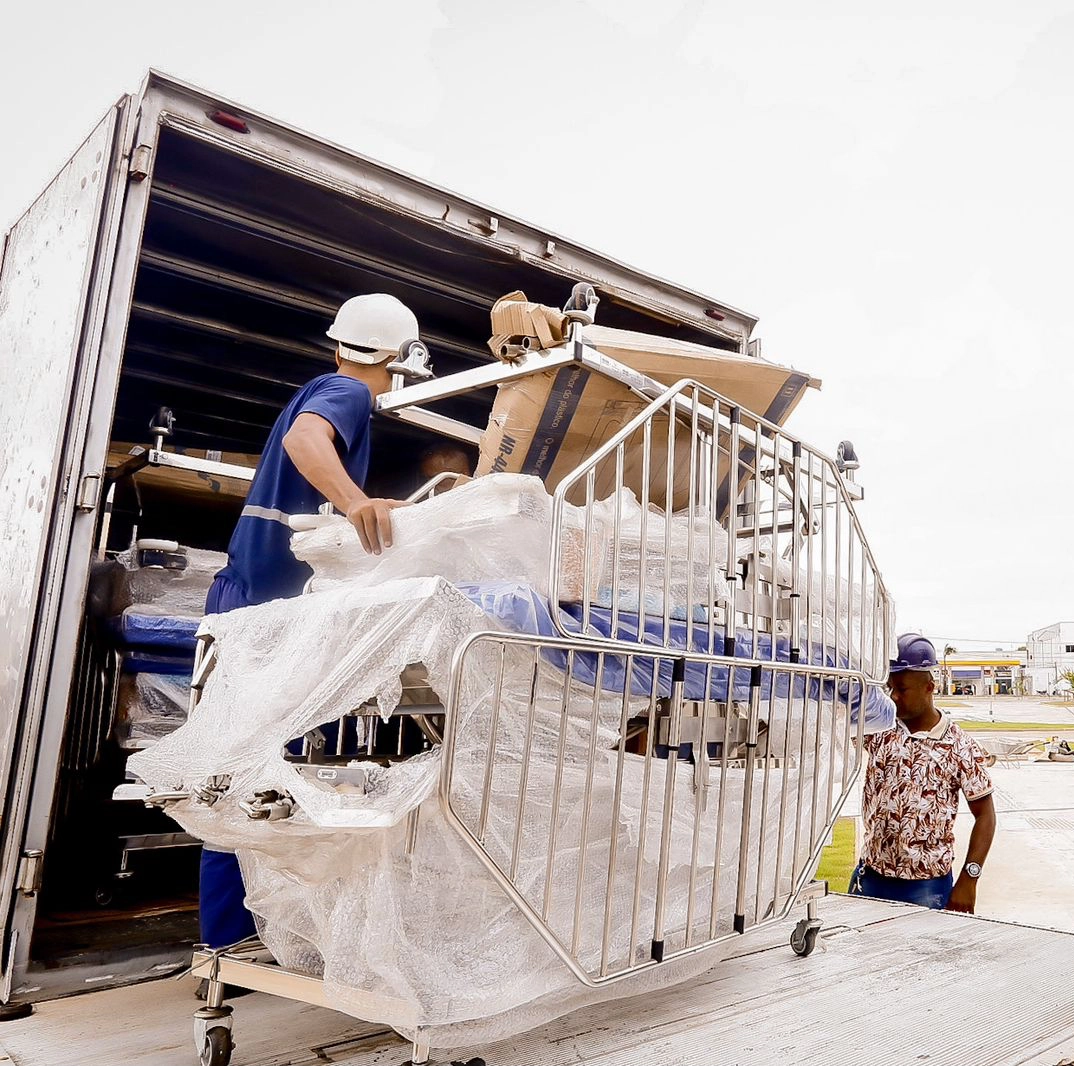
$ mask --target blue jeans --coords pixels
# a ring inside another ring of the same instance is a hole
[[[244,904],[245,890],[236,856],[232,853],[203,849],[200,864],[199,897],[199,922],[202,942],[214,948],[224,947],[255,935],[257,930],[252,915]],[[222,613],[248,605],[244,591],[228,578],[217,577],[213,582],[206,599],[205,614]]]
[[[910,880],[885,876],[859,862],[852,875],[850,883],[850,894],[914,904],[933,909],[945,909],[953,887],[953,877],[950,871],[943,876],[922,880]]]

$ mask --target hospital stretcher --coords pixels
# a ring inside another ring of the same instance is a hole
[[[434,691],[419,665],[403,670],[401,700],[387,721],[371,705],[330,717],[289,749],[288,760],[309,780],[362,782],[355,760],[384,763],[436,749],[441,759],[436,797],[425,806],[439,811],[526,920],[582,986],[599,992],[715,950],[733,938],[808,907],[790,935],[795,954],[809,955],[817,934],[815,864],[862,762],[864,733],[891,725],[892,707],[882,690],[891,622],[890,602],[836,462],[698,382],[658,385],[584,346],[577,324],[565,346],[532,356],[543,367],[575,363],[628,383],[646,403],[638,415],[579,465],[555,490],[549,597],[520,586],[458,586],[490,618],[488,629],[472,633],[457,647],[449,690]],[[226,983],[315,1003],[407,1029],[417,1064],[429,1060],[429,1030],[417,1005],[376,991],[326,986],[317,976],[278,966],[254,939],[229,950],[197,950],[191,972],[208,981],[208,1004],[195,1015],[195,1042],[204,1064],[221,1065],[230,1060],[232,1013],[222,1000]],[[629,471],[640,474],[641,533],[627,533],[618,512],[604,529],[611,584],[598,585],[586,540],[580,599],[564,600],[568,516],[589,532],[599,512],[597,474],[619,494]],[[475,377],[463,374],[393,393],[393,413],[473,388]],[[275,788],[269,787],[242,807],[251,821],[270,823],[291,816],[296,806]],[[460,700],[488,669],[482,741],[466,738]],[[580,852],[565,860],[553,834],[569,795],[581,819]],[[536,811],[549,811],[547,861],[535,871],[521,868]],[[216,666],[213,638],[201,628],[190,695],[194,707]],[[709,571],[701,580],[687,569],[684,592],[673,593],[672,563],[695,561],[707,542]],[[610,843],[593,852],[587,827],[610,809]],[[421,807],[408,814],[403,839],[408,855],[421,837]],[[641,811],[636,845],[618,836],[630,811]],[[507,760],[498,746],[506,729],[519,736],[519,753]],[[608,895],[596,912],[583,895],[596,881]],[[644,527],[654,525],[657,507],[664,521],[655,552]],[[527,375],[526,362],[498,370],[500,381]],[[716,533],[726,535],[728,552],[717,570]],[[687,503],[671,504],[671,489],[686,487]],[[684,538],[666,520],[685,517]],[[209,802],[228,791],[204,787]],[[624,859],[638,863],[624,882]],[[169,793],[149,797],[167,807]],[[564,745],[574,734],[582,751]]]

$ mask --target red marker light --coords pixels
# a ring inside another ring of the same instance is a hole
[[[726,316],[714,308],[708,308],[703,312],[709,317],[717,321],[723,321]]]
[[[217,110],[208,114],[208,118],[212,121],[231,130],[244,134],[249,132],[248,124],[240,118],[234,115],[221,110]]]

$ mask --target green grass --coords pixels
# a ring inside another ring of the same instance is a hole
[[[850,879],[856,862],[854,852],[854,820],[849,818],[841,818],[836,821],[833,831],[833,841],[831,846],[825,847],[821,855],[816,875],[817,879],[827,881],[831,892],[847,893]]]
[[[992,721],[987,719],[959,721],[956,717],[955,722],[966,731],[978,730],[999,731],[1049,731],[1054,733],[1074,731],[1074,724],[1024,722]]]

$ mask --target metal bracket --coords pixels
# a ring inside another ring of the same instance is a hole
[[[253,468],[182,455],[153,448],[148,451],[148,464],[155,466],[161,466],[247,481],[252,481],[255,472]]]
[[[16,885],[16,890],[27,895],[35,895],[40,891],[43,861],[43,850],[27,850],[20,856]]]

